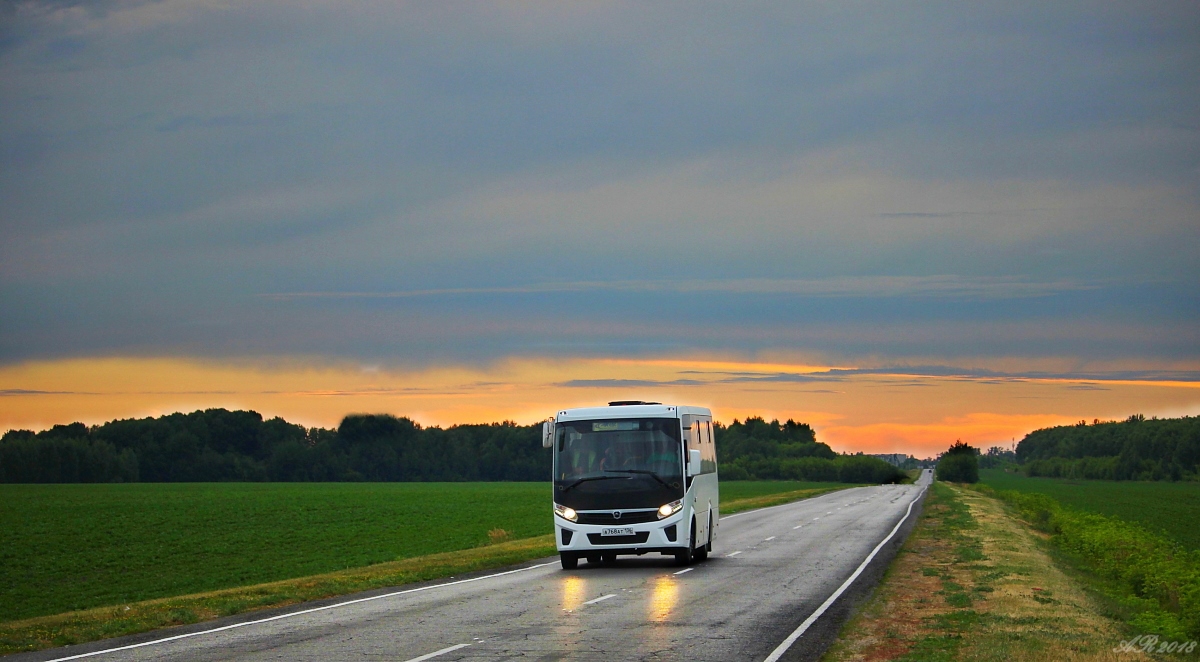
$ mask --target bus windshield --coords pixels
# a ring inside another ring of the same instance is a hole
[[[653,508],[683,496],[683,478],[679,420],[674,418],[647,418],[643,419],[612,419],[559,422],[555,429],[555,455],[554,462],[555,502],[578,509]]]

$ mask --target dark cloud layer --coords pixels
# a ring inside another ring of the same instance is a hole
[[[0,361],[99,355],[245,356],[294,354],[398,361],[487,361],[508,355],[626,355],[795,351],[889,364],[917,357],[1067,357],[1087,361],[1195,362],[1200,344],[1200,12],[1193,3],[798,5],[697,10],[689,5],[436,4],[21,2],[4,6],[0,27]]]

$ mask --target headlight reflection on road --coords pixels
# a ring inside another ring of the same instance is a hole
[[[585,599],[586,593],[586,581],[578,576],[567,576],[562,579],[561,584],[563,610],[572,611],[578,608],[582,604]]]
[[[651,622],[660,623],[666,622],[669,618],[678,601],[679,586],[673,577],[665,576],[657,579],[653,588],[648,607],[648,617]]]

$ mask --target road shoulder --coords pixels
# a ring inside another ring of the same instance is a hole
[[[1002,503],[990,497],[942,483],[935,483],[915,528],[869,600],[843,628],[839,638],[822,659],[831,662],[867,660],[1115,660],[1146,659],[1139,655],[1112,651],[1121,641],[1120,625],[1101,615],[1092,599],[1054,563],[1035,533],[1007,513]]]

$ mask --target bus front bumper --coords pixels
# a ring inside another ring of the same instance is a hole
[[[600,525],[580,524],[555,516],[555,535],[558,551],[586,556],[606,553],[623,555],[652,553],[673,554],[686,549],[690,541],[688,528],[682,525],[682,514],[677,514],[659,521],[626,525]],[[619,535],[604,535],[607,529],[610,534],[617,528],[628,530]]]

